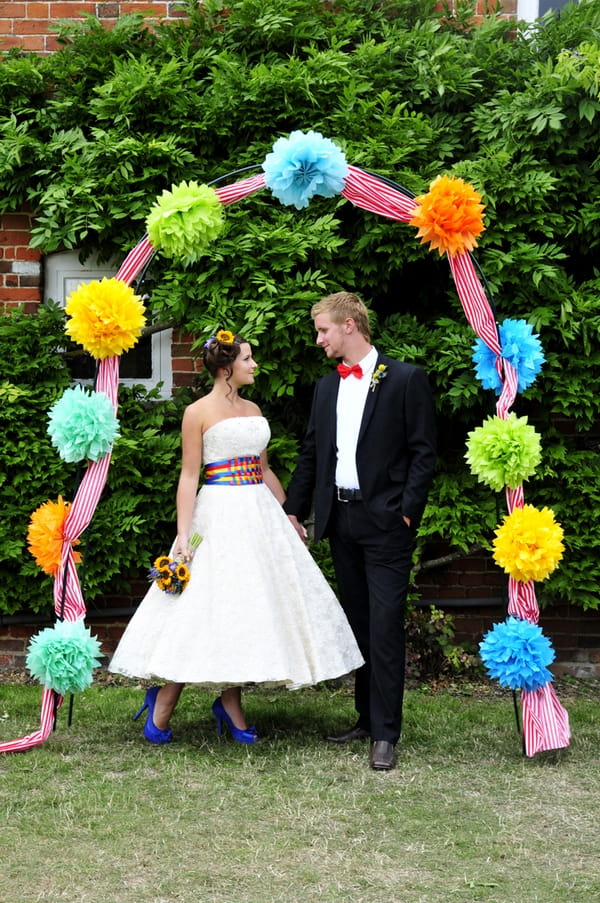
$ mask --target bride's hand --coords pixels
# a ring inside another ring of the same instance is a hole
[[[301,540],[306,544],[308,539],[308,533],[304,525],[300,523],[295,515],[288,515],[288,519],[296,531]]]
[[[185,563],[189,563],[193,558],[198,547],[203,542],[203,537],[197,532],[193,532],[191,537],[187,538],[178,536],[175,542],[174,549],[174,555]]]
[[[193,556],[193,550],[190,548],[188,540],[178,536],[175,543],[173,553],[175,558],[181,560],[185,563],[189,562]]]

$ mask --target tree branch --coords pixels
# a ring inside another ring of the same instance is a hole
[[[483,551],[484,547],[480,544],[474,544],[465,551],[456,551],[434,559],[430,559],[423,562],[417,562],[413,569],[413,574],[417,574],[421,571],[429,570],[444,566],[462,558],[467,557],[477,552]]]

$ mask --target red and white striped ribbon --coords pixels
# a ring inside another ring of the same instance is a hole
[[[534,581],[519,581],[509,576],[508,581],[508,614],[519,619],[524,619],[532,623],[537,624],[539,620],[539,608],[536,597]]]
[[[344,186],[341,194],[356,206],[385,217],[404,222],[408,222],[412,217],[417,206],[415,200],[380,178],[353,166],[349,166]]]
[[[54,602],[56,614],[66,620],[77,620],[85,616],[86,609],[75,564],[72,544],[80,537],[91,521],[106,483],[111,457],[110,451],[97,462],[90,461],[79,486],[64,525],[63,534],[63,551],[61,567],[54,582]],[[96,389],[105,393],[111,401],[116,412],[117,406],[119,367],[119,357],[115,355],[99,362]]]
[[[513,489],[506,487],[505,491],[508,511],[511,512],[516,508],[522,508],[524,504],[524,493],[523,486],[520,485]]]
[[[405,193],[376,176],[351,165],[341,194],[356,206],[385,217],[404,222],[410,222],[418,205],[414,198],[408,197]],[[467,253],[448,256],[450,267],[467,320],[475,332],[496,355],[501,356],[501,349],[493,312],[475,270],[471,256]]]
[[[503,380],[502,390],[496,406],[497,415],[503,419],[507,419],[510,410],[515,400],[518,389],[518,373],[516,369],[508,360],[499,358],[497,362],[501,379]]]
[[[265,172],[215,189],[223,205],[228,205],[245,198],[259,190],[265,187]]]
[[[523,727],[524,741],[526,755],[531,757],[540,752],[568,747],[570,740],[570,730],[568,714],[559,701],[554,690],[553,684],[549,682],[535,691],[522,691]]]
[[[501,356],[501,350],[496,323],[493,312],[475,270],[471,256],[465,253],[452,256],[447,255],[449,264],[455,283],[458,295],[467,319],[473,330],[497,356]]]
[[[115,278],[129,285],[136,277],[156,252],[147,236],[144,236],[132,250],[128,254],[117,272]]]
[[[28,735],[15,740],[5,742],[0,744],[0,752],[22,752],[42,743],[47,740],[54,727],[55,719],[55,714],[58,709],[62,705],[63,697],[51,690],[43,688],[40,719],[40,728],[34,732]]]

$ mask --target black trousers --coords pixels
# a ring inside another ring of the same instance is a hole
[[[405,670],[405,612],[414,545],[414,531],[402,522],[394,531],[384,531],[370,518],[362,502],[342,502],[336,501],[328,530],[340,601],[366,663],[355,674],[355,704],[358,715],[357,725],[370,732],[372,739],[397,743],[401,733]]]

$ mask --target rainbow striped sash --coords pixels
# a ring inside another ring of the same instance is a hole
[[[263,483],[263,476],[259,456],[246,456],[205,464],[205,485],[251,485]]]

